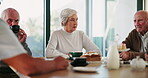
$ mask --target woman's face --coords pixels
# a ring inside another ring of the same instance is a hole
[[[67,21],[65,26],[64,27],[65,31],[70,32],[70,33],[76,30],[78,23],[78,18],[76,14],[73,14],[73,15],[69,17]]]

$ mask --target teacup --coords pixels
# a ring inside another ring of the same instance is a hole
[[[10,26],[10,28],[14,33],[18,33],[20,29],[20,26],[18,25],[12,25],[14,26]]]
[[[84,53],[81,51],[72,51],[68,53],[73,57],[79,57]]]

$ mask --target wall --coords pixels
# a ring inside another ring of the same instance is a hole
[[[147,10],[148,12],[148,0],[145,0],[145,10]]]

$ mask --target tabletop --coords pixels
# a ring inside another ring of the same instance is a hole
[[[77,72],[71,69],[73,68],[70,64],[69,67],[68,66],[67,70],[62,70],[49,73],[41,75],[33,76],[30,78],[148,78],[148,68],[147,66],[144,70],[140,71],[133,71],[130,66],[129,64],[125,64],[121,65],[119,69],[115,70],[111,70],[107,69],[107,68],[106,64],[100,62],[98,63],[91,63],[85,67],[96,67],[97,71],[97,72],[90,73],[88,72]]]

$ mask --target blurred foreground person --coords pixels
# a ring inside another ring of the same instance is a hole
[[[43,59],[38,58],[34,58],[27,54],[26,55],[26,51],[22,46],[18,40],[10,29],[8,25],[1,19],[0,20],[0,48],[1,52],[0,50],[0,60],[1,60],[5,63],[12,67],[20,73],[24,75],[30,75],[41,74],[50,72],[60,70],[66,69],[68,65],[68,61],[66,60],[62,57],[58,57],[56,58],[52,61],[47,61]]]

